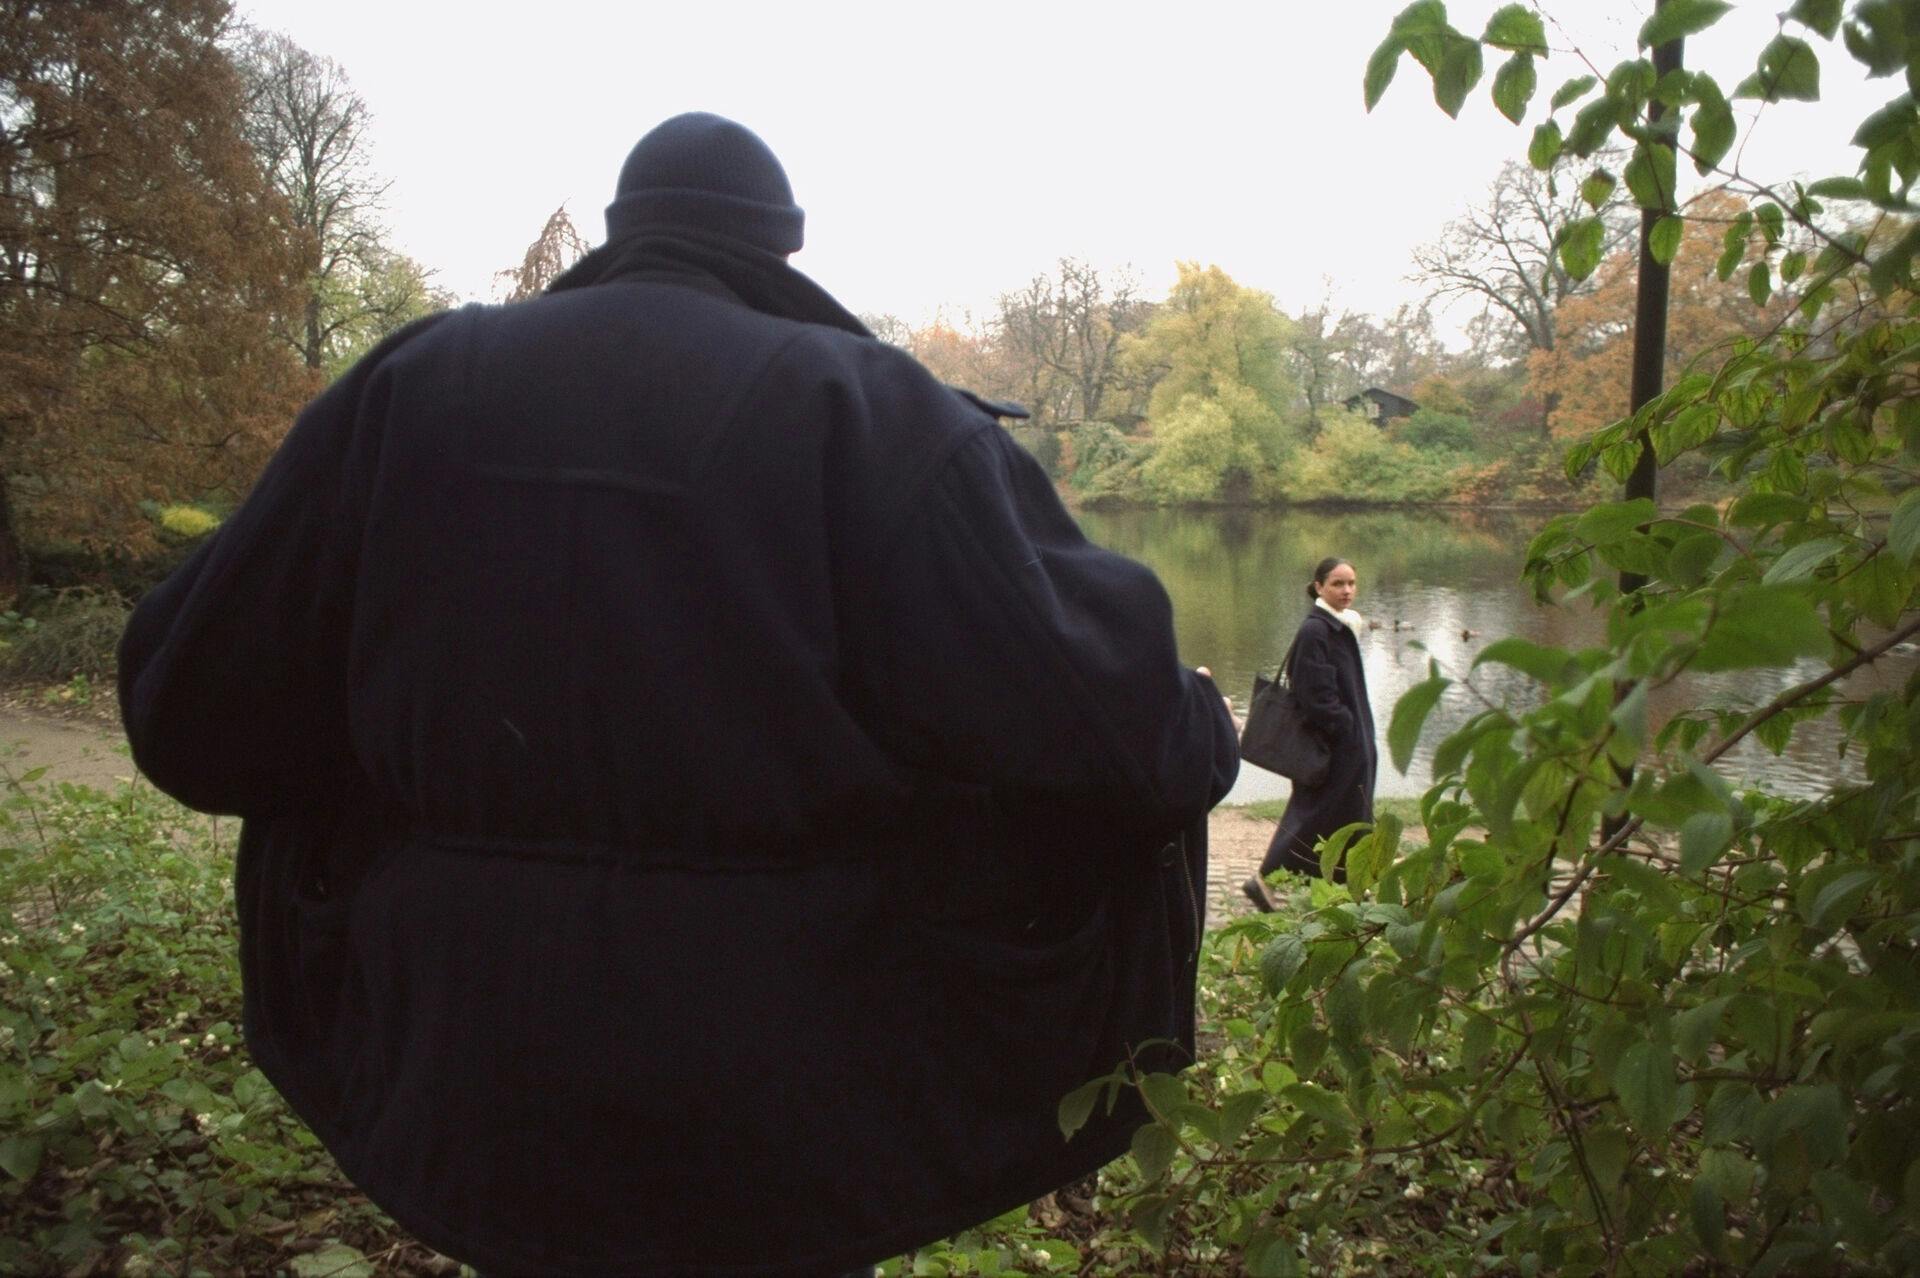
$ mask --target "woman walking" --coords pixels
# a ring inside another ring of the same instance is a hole
[[[1269,911],[1276,908],[1263,880],[1279,868],[1317,877],[1321,873],[1316,843],[1348,824],[1372,821],[1377,754],[1375,732],[1357,638],[1362,619],[1351,607],[1357,588],[1356,572],[1348,561],[1332,556],[1319,562],[1306,589],[1312,605],[1293,642],[1290,679],[1296,694],[1309,715],[1311,728],[1322,733],[1331,748],[1331,764],[1324,782],[1313,787],[1297,783],[1256,877],[1247,880],[1242,889],[1258,909]]]

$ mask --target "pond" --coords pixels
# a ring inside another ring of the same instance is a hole
[[[1492,639],[1515,634],[1543,644],[1576,648],[1597,642],[1602,624],[1586,607],[1538,607],[1519,578],[1526,544],[1548,515],[1445,510],[1345,511],[1291,510],[1090,510],[1077,516],[1089,538],[1152,566],[1172,597],[1182,659],[1210,669],[1243,712],[1256,670],[1276,667],[1308,605],[1304,585],[1318,559],[1334,553],[1354,562],[1360,586],[1354,606],[1368,622],[1360,641],[1383,758],[1377,790],[1384,795],[1417,796],[1430,785],[1432,746],[1480,708],[1470,693],[1455,685],[1435,709],[1406,776],[1386,759],[1385,729],[1398,696],[1426,676],[1431,658],[1453,679],[1469,672],[1474,656]],[[1859,776],[1859,759],[1839,756],[1837,726],[1823,720],[1802,725],[1780,758],[1750,737],[1721,761],[1733,779],[1789,794],[1809,795]],[[1699,677],[1676,685],[1649,706],[1656,725],[1680,709],[1704,705],[1755,706],[1825,668],[1809,660],[1788,668]],[[1488,665],[1473,674],[1475,686],[1488,698],[1523,706],[1538,687],[1505,666]],[[1858,673],[1845,686],[1855,694],[1900,685],[1912,671],[1920,654],[1905,644],[1877,668]],[[1247,765],[1227,802],[1242,803],[1285,796],[1287,781]]]

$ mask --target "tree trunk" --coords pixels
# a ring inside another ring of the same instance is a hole
[[[321,368],[323,361],[321,331],[321,302],[317,289],[309,292],[305,306],[303,354],[305,365],[312,370]]]
[[[10,497],[5,479],[0,477],[0,603],[9,608],[15,607],[27,584],[27,560],[14,528]]]

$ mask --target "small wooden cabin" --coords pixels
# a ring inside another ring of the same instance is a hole
[[[1420,408],[1417,402],[1378,387],[1370,387],[1344,401],[1345,407],[1360,413],[1377,426],[1384,428],[1394,419],[1410,416]]]

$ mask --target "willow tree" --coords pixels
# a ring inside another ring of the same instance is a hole
[[[1138,374],[1154,378],[1147,409],[1155,448],[1142,473],[1149,493],[1167,500],[1240,499],[1271,494],[1277,469],[1294,440],[1286,418],[1299,396],[1287,364],[1294,327],[1267,293],[1238,284],[1217,267],[1180,262],[1178,281],[1141,332],[1126,339],[1124,361]]]

